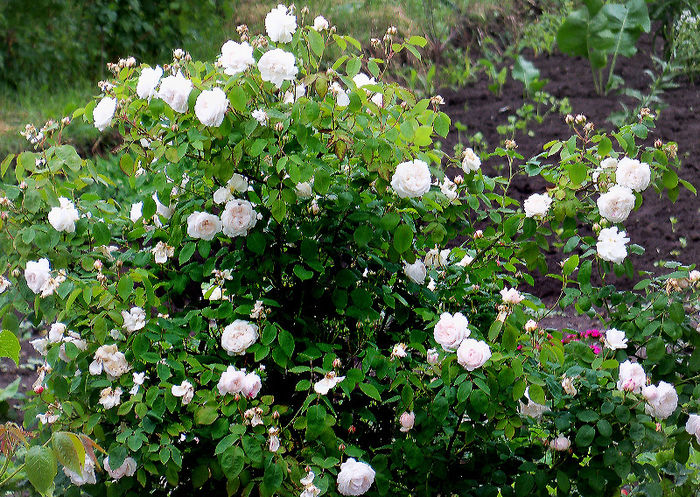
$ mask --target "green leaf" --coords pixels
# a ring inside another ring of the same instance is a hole
[[[314,274],[313,271],[308,270],[301,265],[300,264],[296,264],[293,269],[294,274],[301,280],[304,281],[308,280],[312,278]]]
[[[227,448],[221,455],[220,460],[221,467],[227,479],[231,480],[236,478],[244,468],[245,456],[244,450],[237,446]]]
[[[247,106],[249,100],[249,96],[243,88],[239,86],[234,86],[230,91],[228,96],[232,106],[237,112],[244,113],[249,113]]]
[[[562,267],[562,271],[563,275],[568,276],[572,274],[574,270],[578,267],[579,261],[579,256],[575,254],[568,258]]]
[[[71,433],[65,432],[53,432],[51,439],[51,443],[55,456],[62,465],[76,473],[81,473],[84,462],[85,452],[82,444],[78,438]]]
[[[46,495],[53,484],[53,481],[57,473],[57,463],[56,458],[53,452],[50,448],[41,446],[32,446],[27,452],[25,456],[25,471],[27,478],[39,494]]]
[[[585,164],[579,162],[572,165],[569,169],[569,175],[572,185],[577,186],[585,181],[587,174],[587,169]]]
[[[280,328],[278,335],[278,342],[281,348],[289,359],[293,354],[295,346],[294,336],[288,331]]]
[[[449,129],[451,124],[451,120],[448,115],[440,111],[435,117],[433,124],[434,129],[436,133],[445,138],[449,132]]]
[[[366,383],[359,383],[359,387],[361,391],[371,398],[381,402],[381,396],[378,390],[374,385]]]
[[[544,391],[540,385],[531,384],[528,390],[528,394],[531,400],[536,403],[544,405],[546,401]]]
[[[196,424],[203,425],[211,425],[219,416],[217,408],[212,406],[203,406],[195,411],[194,419]]]
[[[15,334],[8,330],[3,330],[0,334],[0,357],[6,357],[12,359],[18,367],[19,365],[19,354],[21,347],[18,339]]]
[[[410,226],[403,224],[396,228],[394,235],[393,245],[398,253],[402,253],[406,251],[411,247],[413,240],[413,232]]]
[[[128,301],[134,289],[134,282],[132,278],[126,275],[121,277],[118,283],[117,287],[117,291],[120,297],[124,302]]]
[[[193,242],[187,242],[180,251],[178,258],[179,264],[182,265],[186,263],[191,258],[194,253],[197,245]]]
[[[576,435],[575,442],[577,446],[582,447],[586,447],[591,445],[595,437],[595,430],[592,426],[588,425],[584,425],[579,428]]]
[[[312,29],[307,32],[309,37],[309,41],[312,51],[320,58],[323,54],[325,46],[322,36],[315,30]]]
[[[321,195],[325,195],[329,188],[331,181],[331,177],[329,173],[324,169],[318,169],[314,176],[314,190]]]

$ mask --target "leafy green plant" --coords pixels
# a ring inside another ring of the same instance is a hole
[[[566,54],[587,58],[590,64],[596,92],[604,95],[619,82],[619,77],[615,76],[614,71],[618,56],[631,57],[636,53],[636,42],[642,32],[650,32],[650,20],[645,0],[628,0],[623,3],[605,3],[601,0],[584,0],[584,6],[571,13],[566,19],[557,32],[557,43],[560,50]],[[603,69],[609,67],[607,78],[604,77]]]
[[[503,87],[505,84],[507,77],[507,67],[502,67],[499,71],[493,62],[485,58],[480,58],[478,62],[492,82],[488,86],[488,88],[494,95],[499,96],[501,95]]]
[[[540,71],[535,67],[533,63],[529,61],[520,55],[515,60],[511,74],[514,80],[522,82],[524,86],[524,96],[532,97],[545,86],[548,81],[547,79],[541,80],[540,77]]]

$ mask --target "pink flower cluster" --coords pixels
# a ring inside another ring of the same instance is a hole
[[[567,334],[562,338],[562,343],[567,344],[571,342],[578,341],[600,340],[602,337],[602,333],[597,329],[589,329],[584,332],[580,332]],[[594,353],[594,354],[598,355],[602,352],[602,348],[600,343],[590,343],[589,346]]]

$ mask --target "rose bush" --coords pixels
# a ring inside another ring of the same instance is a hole
[[[611,277],[635,276],[631,259],[642,250],[634,233],[621,225],[649,186],[675,200],[682,185],[674,146],[637,144],[654,128],[649,115],[611,134],[572,122],[572,136],[546,144],[541,154],[525,162],[513,141],[489,155],[510,173],[493,179],[480,171],[481,159],[471,150],[451,158],[434,143],[449,132],[450,118],[438,110],[441,98],[418,100],[399,84],[381,82],[387,64],[400,51],[418,54],[423,38],[384,39],[385,60],[364,57],[358,42],[315,20],[312,27],[282,5],[265,17],[267,36],[253,36],[241,26],[241,42],[227,42],[217,63],[193,61],[181,50],[164,68],[119,66],[104,94],[73,115],[102,128],[110,127],[124,139],[117,154],[126,183],[107,176],[60,141],[59,127],[46,133],[33,150],[2,161],[2,176],[12,167],[14,178],[3,183],[1,242],[5,286],[0,298],[4,329],[15,333],[23,320],[50,332],[34,344],[45,359],[26,418],[27,428],[39,420],[38,447],[25,461],[30,481],[44,494],[55,484],[62,495],[282,495],[609,495],[629,481],[651,496],[674,485],[699,437],[697,373],[700,369],[700,336],[695,328],[698,278],[678,263],[666,263],[667,274],[645,276],[630,291],[614,287]],[[535,284],[531,272],[548,270],[544,254],[552,248],[562,255],[561,265],[549,276],[562,284],[558,300],[549,308],[521,287]],[[537,322],[558,307],[601,320],[609,331],[544,330]],[[541,175],[549,187],[520,206],[508,193],[518,174]],[[664,450],[673,454],[662,472],[643,462],[647,454]],[[94,441],[73,444],[68,429]],[[332,63],[323,58],[330,46],[342,55]],[[447,180],[446,167],[461,168],[464,175]],[[57,477],[56,452],[68,478]]]

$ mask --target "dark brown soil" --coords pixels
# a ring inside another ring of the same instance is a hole
[[[674,260],[689,264],[697,262],[700,249],[700,199],[682,187],[677,203],[671,204],[665,194],[661,199],[651,187],[644,193],[644,204],[624,223],[631,242],[645,247],[646,254],[631,256],[636,270],[655,270],[654,263],[660,260]],[[612,129],[611,123],[605,121],[611,112],[621,109],[620,100],[634,107],[636,101],[612,92],[606,96],[596,95],[588,62],[580,58],[573,58],[557,52],[536,57],[526,51],[523,55],[540,70],[541,78],[550,79],[544,90],[559,98],[568,97],[574,114],[583,113],[597,128]],[[497,126],[507,123],[508,116],[523,105],[523,85],[509,78],[499,98],[488,89],[489,79],[482,75],[477,82],[459,90],[441,90],[446,102],[444,111],[452,118],[453,123],[458,121],[467,126],[467,136],[481,131],[490,151],[502,144],[504,139],[509,137],[497,134]],[[677,142],[682,166],[679,176],[695,185],[700,169],[700,120],[695,112],[700,111],[700,84],[678,79],[679,88],[664,91],[662,98],[667,107],[660,110],[652,109],[658,116],[656,129],[649,135],[648,144],[658,139]],[[527,159],[540,153],[544,144],[552,140],[567,138],[572,135],[561,114],[550,113],[540,125],[532,120],[528,127],[535,134],[520,133],[515,136],[519,153]],[[653,68],[651,36],[644,36],[638,43],[638,53],[631,59],[620,58],[615,72],[624,78],[626,86],[647,93],[651,81],[644,71]],[[512,195],[521,200],[533,193],[542,192],[546,185],[542,179],[519,177],[513,186]],[[546,301],[556,297],[559,287],[555,281],[536,276],[536,286],[528,290]],[[458,139],[457,132],[452,132],[445,142],[445,151],[451,152]],[[488,174],[494,174],[493,166],[499,162],[494,158],[482,165]],[[557,261],[552,255],[547,262],[552,270]],[[673,215],[678,220],[673,230],[670,219]],[[660,43],[653,52],[660,57]],[[682,247],[681,236],[686,239],[686,246]]]

